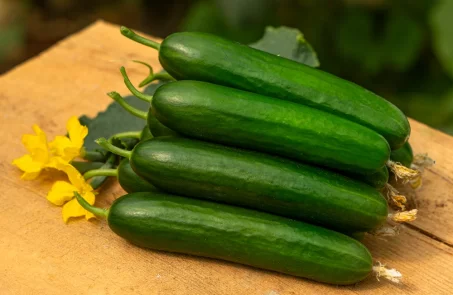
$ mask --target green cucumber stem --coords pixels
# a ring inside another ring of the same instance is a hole
[[[112,135],[109,139],[109,142],[113,142],[111,141],[115,138],[121,139],[122,138],[135,138],[140,139],[141,133],[141,131],[126,131],[128,132],[123,132]]]
[[[99,169],[109,169],[113,168],[117,159],[117,155],[114,154],[109,152],[105,152],[108,156],[107,160],[105,162]],[[106,181],[107,177],[103,176],[99,176],[92,178],[90,181],[90,185],[93,189],[97,189],[102,186],[105,181]]]
[[[83,174],[84,179],[87,180],[96,176],[112,176],[116,177],[118,176],[118,172],[117,169],[92,169],[94,170],[90,170]]]
[[[80,157],[87,160],[91,162],[104,162],[106,158],[106,154],[101,153],[103,152],[87,150],[83,146],[80,151]]]
[[[166,72],[161,72],[154,74],[153,68],[149,64],[142,61],[134,60],[132,61],[146,66],[149,70],[149,74],[141,83],[140,81],[139,87],[141,87],[145,86],[150,83],[157,80],[170,81],[175,81],[175,80],[171,75]]]
[[[160,72],[155,74],[154,77],[155,77],[154,80],[161,80],[172,81],[176,81],[176,79],[169,74],[169,73],[165,71],[166,72]]]
[[[76,198],[79,204],[86,210],[97,216],[102,217],[108,219],[109,209],[104,209],[96,207],[91,205],[76,191],[74,191],[74,195]]]
[[[141,64],[145,66],[149,69],[149,73],[147,77],[141,82],[140,81],[139,87],[142,87],[154,81],[154,73],[153,68],[149,64],[142,61],[137,60],[133,60],[133,62]]]
[[[124,26],[121,26],[120,29],[121,34],[126,37],[136,42],[155,49],[158,50],[160,49],[160,43],[154,41],[143,37],[137,34],[128,28]]]
[[[127,111],[133,115],[137,117],[141,118],[145,120],[147,119],[147,112],[139,110],[140,109],[135,108],[128,104],[122,96],[118,93],[114,91],[113,92],[109,92],[107,95],[113,99]]]
[[[98,138],[100,139],[95,140],[96,143],[105,149],[115,154],[126,158],[130,158],[132,154],[132,151],[130,151],[117,147],[110,143],[107,139],[103,138]]]
[[[120,71],[123,77],[125,85],[130,90],[133,95],[142,100],[147,102],[151,102],[152,98],[153,97],[142,93],[137,89],[134,87],[129,78],[124,67],[122,67],[121,66]]]

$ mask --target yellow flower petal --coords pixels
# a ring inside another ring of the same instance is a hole
[[[72,200],[66,203],[63,207],[62,211],[63,219],[66,224],[70,217],[76,217],[85,216],[87,220],[94,217],[93,215],[82,207],[80,205],[77,201],[76,199],[72,199]],[[91,204],[95,203],[94,202],[94,195],[95,194],[92,193],[88,194],[82,196]]]
[[[66,173],[72,185],[76,187],[78,192],[82,195],[93,190],[91,186],[86,182],[84,178],[77,169],[68,163],[65,162],[60,160],[56,159],[56,166],[55,164],[56,169],[60,170]]]
[[[14,160],[13,160],[12,164],[16,166],[25,173],[21,176],[21,179],[27,180],[31,180],[36,178],[40,173],[42,169],[42,163],[37,162],[33,161],[33,159],[30,154],[29,156],[28,154],[21,157]]]
[[[70,138],[73,144],[73,146],[79,149],[83,146],[84,140],[88,133],[88,129],[86,126],[82,126],[76,116],[73,116],[68,120],[67,125],[67,130],[69,134],[69,138]]]
[[[84,140],[88,133],[87,127],[81,125],[79,121],[75,115],[68,120],[67,125],[67,129],[70,137],[62,136],[56,136],[54,140],[48,144],[53,155],[61,158],[68,162],[80,155],[80,150],[83,146]]]
[[[22,140],[22,142],[26,148],[31,154],[37,149],[39,149],[43,151],[47,151],[48,150],[47,141],[47,137],[45,133],[36,125],[33,125],[33,129],[36,134],[34,135],[27,134],[23,135]]]
[[[86,220],[89,220],[93,218],[96,218],[96,216],[90,212],[87,211],[85,216]]]
[[[56,156],[64,158],[65,153],[65,149],[68,148],[72,147],[72,143],[70,139],[68,137],[64,136],[57,136],[50,142],[49,143],[49,148],[53,156]],[[71,159],[70,159],[66,161],[73,160]]]
[[[53,156],[55,157],[59,157],[65,161],[66,162],[68,162],[72,160],[79,155],[80,151],[80,148],[75,147],[69,138],[65,136],[56,136],[54,140],[53,141],[49,143],[49,147]]]
[[[56,181],[49,192],[47,196],[47,200],[48,200],[52,203],[58,206],[61,206],[74,198],[74,191],[77,191],[77,188],[73,185],[67,182],[63,181]]]

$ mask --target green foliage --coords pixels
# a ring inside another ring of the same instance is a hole
[[[264,26],[274,24],[274,13],[277,1],[273,0],[250,0],[246,1],[240,0],[202,0],[194,3],[191,7],[180,27],[182,31],[201,31],[215,34],[244,43],[249,43],[258,39],[263,34]]]
[[[9,56],[15,54],[13,53],[19,49],[24,44],[25,40],[25,25],[22,23],[16,23],[4,28],[0,27],[0,44],[2,44],[0,47],[0,63]]]
[[[346,8],[346,12],[338,28],[338,36],[337,41],[339,52],[352,61],[364,71],[371,75],[376,74],[384,69],[389,68],[399,72],[407,70],[418,58],[423,45],[424,32],[420,24],[408,13],[395,8],[390,11],[387,16],[385,21],[375,21],[374,16],[369,10],[361,7]]]
[[[431,15],[430,22],[431,27],[433,32],[434,50],[435,53],[441,62],[443,66],[452,78],[453,76],[453,1],[449,0],[442,0],[433,10]]]
[[[313,67],[317,67],[320,65],[316,53],[308,42],[304,38],[303,34],[297,29],[285,27],[273,28],[275,27],[267,27],[264,36],[258,41],[250,45],[251,47],[293,60]]]

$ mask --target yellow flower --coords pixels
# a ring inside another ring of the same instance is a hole
[[[72,116],[68,121],[66,126],[68,133],[69,137],[65,136],[56,136],[54,140],[49,143],[49,147],[53,156],[60,157],[67,162],[71,161],[71,160],[80,155],[80,151],[84,142],[84,138],[88,135],[88,130],[86,126],[82,126],[76,116]]]
[[[21,157],[14,160],[12,164],[16,166],[25,173],[20,178],[28,180],[34,179],[39,176],[40,172],[44,168],[49,164],[50,160],[50,154],[49,156],[47,137],[45,133],[37,125],[33,125],[33,129],[36,135],[25,134],[22,138],[22,142],[25,147],[29,153]]]
[[[21,178],[27,180],[32,180],[39,176],[39,175],[44,168],[55,168],[56,162],[61,160],[67,163],[79,155],[82,147],[84,139],[88,133],[88,129],[80,124],[77,117],[73,116],[68,120],[67,127],[69,138],[65,136],[56,136],[52,142],[48,143],[46,134],[36,125],[33,125],[33,129],[36,135],[23,135],[22,142],[29,153],[19,158],[16,159],[11,163],[24,172]]]
[[[82,208],[74,197],[74,191],[76,191],[91,205],[93,205],[95,201],[95,195],[92,187],[88,184],[80,173],[71,165],[59,159],[56,163],[55,168],[64,172],[68,175],[69,182],[63,181],[59,181],[55,182],[47,196],[47,199],[52,203],[58,206],[63,206],[62,213],[65,224],[72,217],[77,217],[84,216],[87,220],[95,217],[93,214]]]

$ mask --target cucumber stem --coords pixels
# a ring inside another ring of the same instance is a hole
[[[104,209],[96,207],[91,205],[76,191],[74,191],[74,195],[76,198],[78,202],[84,209],[93,214],[100,217],[107,218],[109,213],[109,209]]]
[[[97,151],[94,151],[86,150],[83,146],[80,151],[80,157],[87,160],[91,162],[104,162],[106,158],[106,155],[101,152]]]
[[[111,169],[113,168],[115,164],[117,159],[117,155],[114,154],[109,152],[107,152],[105,153],[109,155],[105,163],[98,169]],[[93,189],[97,189],[102,186],[105,181],[106,181],[107,177],[103,176],[95,176],[97,177],[93,177],[90,181],[90,185]]]
[[[112,135],[109,139],[109,143],[110,142],[115,138],[121,139],[122,138],[135,138],[140,139],[141,133],[141,131],[126,131],[128,132],[123,132]]]
[[[93,177],[98,176],[113,176],[117,177],[118,176],[118,172],[117,169],[94,169],[86,172],[83,176],[85,180],[87,180]]]
[[[137,34],[128,28],[124,26],[121,26],[120,29],[121,34],[126,37],[136,42],[155,49],[158,50],[160,49],[160,43],[154,41],[143,37]]]
[[[128,104],[122,96],[118,93],[113,91],[114,92],[109,92],[107,95],[113,99],[127,111],[133,115],[137,117],[141,118],[145,120],[147,119],[147,112],[139,110],[140,109],[135,108]]]
[[[120,71],[123,77],[125,85],[130,90],[133,95],[142,100],[147,102],[151,102],[152,98],[153,97],[142,93],[137,89],[134,87],[129,78],[124,67],[122,67],[121,66]]]
[[[154,74],[153,68],[148,64],[142,61],[134,60],[134,62],[144,65],[149,69],[149,74],[141,83],[140,81],[139,87],[142,87],[152,82],[157,80],[170,81],[175,81],[175,79],[169,74],[165,71]]]
[[[95,140],[96,143],[105,149],[115,154],[126,158],[130,158],[132,154],[132,151],[130,151],[117,147],[110,143],[107,139],[103,138],[98,138],[100,139]]]

